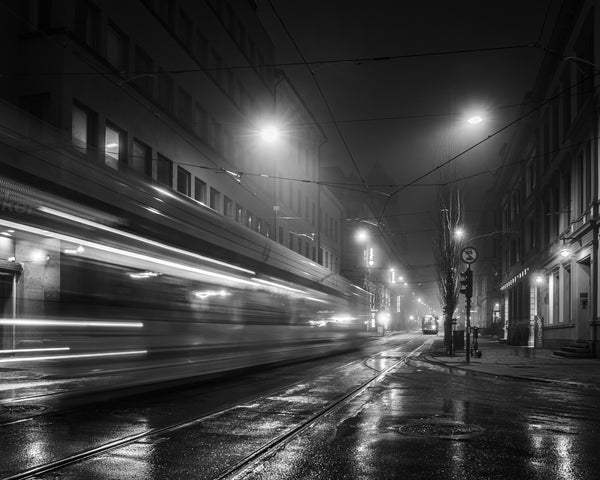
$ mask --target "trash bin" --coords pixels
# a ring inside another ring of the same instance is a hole
[[[455,351],[458,350],[464,350],[465,348],[465,330],[457,330],[453,331],[453,346]]]

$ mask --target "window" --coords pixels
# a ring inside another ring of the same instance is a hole
[[[134,65],[135,71],[135,76],[133,80],[133,85],[147,95],[151,97],[153,96],[153,80],[152,71],[153,67],[151,58],[138,46],[136,46],[135,51]]]
[[[233,9],[229,3],[227,3],[226,6],[224,13],[225,14],[224,23],[229,32],[233,35],[234,34],[235,24],[235,13]]]
[[[191,196],[191,174],[187,170],[180,166],[177,166],[177,191],[187,196]]]
[[[237,95],[234,96],[234,102],[236,102],[241,109],[242,107],[243,99],[245,96],[245,89],[241,82],[237,82]]]
[[[228,131],[224,130],[223,133],[223,148],[222,152],[223,156],[229,160],[235,161],[237,152],[235,146],[234,138]]]
[[[191,97],[181,86],[178,90],[177,109],[176,114],[181,123],[188,127],[190,127],[192,123],[192,117],[191,106],[192,102]]]
[[[548,109],[543,113],[542,122],[542,149],[543,159],[544,171],[545,173],[548,169],[550,161],[550,151],[549,118],[549,110]]]
[[[258,218],[256,220],[256,231],[259,233],[263,234],[264,232],[263,222],[262,219]]]
[[[556,269],[552,271],[551,281],[552,279],[551,295],[552,293],[552,310],[549,324],[555,324],[560,321],[559,304],[559,293],[560,289],[559,276],[559,271],[560,270]]]
[[[174,95],[174,83],[172,78],[163,71],[161,70],[158,77],[158,100],[162,107],[169,112],[173,113],[174,101],[173,99]]]
[[[265,79],[265,60],[263,55],[259,50],[258,55],[259,71],[261,78]]]
[[[218,84],[221,85],[223,80],[223,73],[222,69],[223,67],[222,58],[216,50],[212,49],[211,51],[212,55],[212,67],[213,65],[212,73],[213,77]]]
[[[560,143],[560,129],[559,104],[560,98],[558,98],[558,91],[553,94],[556,98],[552,101],[551,106],[552,113],[551,116],[551,154],[553,158],[556,157]]]
[[[233,219],[234,213],[233,206],[233,202],[229,197],[225,196],[224,195],[223,204],[223,215],[228,218]]]
[[[235,220],[235,221],[239,223],[243,223],[243,208],[241,205],[237,204],[236,203]]]
[[[27,22],[30,31],[42,30],[41,31],[49,29],[51,27],[52,11],[52,0],[32,0],[28,1]]]
[[[73,104],[72,111],[72,142],[75,148],[82,153],[89,153],[89,147],[96,145],[95,139],[96,133],[96,115],[86,108],[77,104]]]
[[[245,223],[248,228],[253,229],[254,229],[254,216],[251,212],[247,211],[246,214],[246,221]]]
[[[560,222],[560,194],[558,178],[554,178],[552,185],[552,239],[558,237],[560,229],[559,220]]]
[[[531,158],[526,167],[526,178],[525,185],[526,199],[532,194],[536,184],[535,158]],[[531,156],[535,157],[535,150]]]
[[[207,202],[207,184],[203,181],[197,177],[195,177],[194,184],[194,198],[198,201],[204,204],[208,203]]]
[[[196,47],[195,56],[198,61],[204,68],[208,68],[208,41],[204,35],[200,31],[196,31]]]
[[[545,194],[543,214],[543,226],[545,245],[549,244],[551,241],[550,222],[551,224],[551,212],[550,195],[549,191],[546,191]]]
[[[105,164],[114,169],[119,169],[119,166],[124,163],[124,158],[126,158],[126,140],[124,132],[111,125],[107,125],[105,129]]]
[[[161,20],[169,26],[173,25],[173,14],[174,10],[173,5],[173,0],[157,0],[157,6],[156,10]]]
[[[245,55],[246,53],[246,30],[243,24],[239,19],[238,22],[238,34],[237,38],[240,48]]]
[[[196,103],[194,107],[194,115],[192,127],[195,134],[201,138],[206,140],[207,134],[207,114],[205,110],[197,103]]]
[[[193,26],[192,21],[188,15],[184,11],[180,9],[178,21],[177,26],[177,34],[188,50],[192,51],[193,47]]]
[[[256,49],[255,42],[250,39],[248,40],[249,48],[249,52],[250,64],[255,67],[257,66]]]
[[[133,172],[141,174],[151,178],[152,176],[152,165],[151,150],[148,146],[137,140],[134,140],[133,145],[133,154],[130,163],[130,168]]]
[[[561,206],[561,216],[563,220],[563,225],[565,229],[570,224],[571,220],[571,177],[570,172],[564,172],[562,179],[563,188],[561,194],[562,199]]]
[[[173,162],[167,158],[160,154],[157,154],[157,176],[156,180],[160,183],[169,187],[172,188],[173,184]]]
[[[210,189],[210,207],[216,210],[220,210],[220,192],[214,188],[212,186]]]
[[[211,122],[211,130],[212,130],[211,134],[210,143],[213,147],[213,148],[219,152],[223,151],[222,150],[223,137],[222,133],[222,126],[213,118]]]
[[[227,90],[230,97],[235,98],[235,93],[236,88],[235,77],[232,71],[228,68],[227,71]]]
[[[95,50],[98,50],[99,42],[99,37],[100,15],[98,9],[86,1],[79,1],[75,3],[75,23],[74,28],[75,34],[79,40],[89,47]]]
[[[575,46],[576,56],[582,62],[578,62],[578,66],[576,70],[577,74],[577,85],[576,90],[577,106],[579,110],[585,102],[591,98],[594,92],[594,19],[592,14],[590,14],[582,27],[580,36]]]
[[[284,237],[283,227],[281,226],[279,226],[278,229],[278,239],[279,243],[283,245],[283,241]]]
[[[571,125],[572,114],[571,109],[571,90],[570,92],[571,80],[570,78],[571,74],[571,63],[565,63],[565,70],[562,76],[561,83],[561,91],[567,92],[561,96],[562,104],[562,121],[563,139],[567,134]]]
[[[288,235],[289,237],[289,248],[290,250],[294,250],[294,236],[291,231]]]
[[[107,27],[106,39],[107,43],[106,52],[106,57],[109,63],[120,72],[125,72],[128,70],[127,65],[127,41],[125,35],[118,30],[114,25],[110,24]]]
[[[536,233],[537,229],[536,228],[534,216],[530,216],[527,220],[526,225],[526,251],[528,252],[536,248]]]

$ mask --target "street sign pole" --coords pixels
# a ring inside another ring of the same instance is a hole
[[[471,300],[471,296],[467,295],[465,300],[466,310],[466,364],[470,363],[470,327],[471,329],[470,320]],[[467,269],[470,273],[470,263],[467,267]]]
[[[470,355],[471,351],[470,340],[470,332],[471,328],[470,319],[471,308],[472,286],[472,277],[471,264],[477,260],[478,254],[476,249],[472,247],[465,247],[461,252],[462,261],[467,264],[467,268],[465,272],[460,274],[466,279],[460,283],[466,288],[461,289],[461,293],[465,294],[466,322],[466,364],[470,363]]]

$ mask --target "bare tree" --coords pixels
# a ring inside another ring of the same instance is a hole
[[[434,241],[434,255],[439,292],[438,293],[440,302],[443,308],[444,322],[444,341],[447,354],[452,354],[452,320],[458,301],[460,289],[459,275],[460,261],[461,240],[456,230],[462,225],[463,217],[463,209],[459,190],[445,188],[439,191],[437,200],[438,212],[438,234]]]

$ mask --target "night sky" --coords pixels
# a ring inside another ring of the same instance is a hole
[[[481,234],[476,225],[483,213],[481,196],[493,184],[493,174],[501,162],[500,152],[504,144],[509,143],[517,127],[504,128],[522,114],[525,95],[531,90],[545,52],[535,44],[547,45],[559,4],[559,0],[538,0],[487,2],[477,0],[409,2],[405,1],[378,1],[258,0],[259,16],[275,44],[277,63],[303,62],[330,61],[311,66],[315,78],[304,65],[283,67],[326,133],[328,140],[322,151],[322,164],[341,166],[345,172],[360,176],[376,191],[395,191],[390,185],[405,185],[432,171],[414,185],[403,189],[394,196],[385,213],[402,218],[403,264],[412,266],[409,280],[428,282],[432,301],[436,295],[433,269],[423,267],[432,264],[432,242],[438,184],[450,182],[463,192],[466,211],[466,227],[471,235]],[[479,112],[486,118],[483,123],[472,127],[465,120],[475,112]],[[441,168],[436,168],[490,135],[489,139]],[[444,53],[465,50],[471,53]]]

